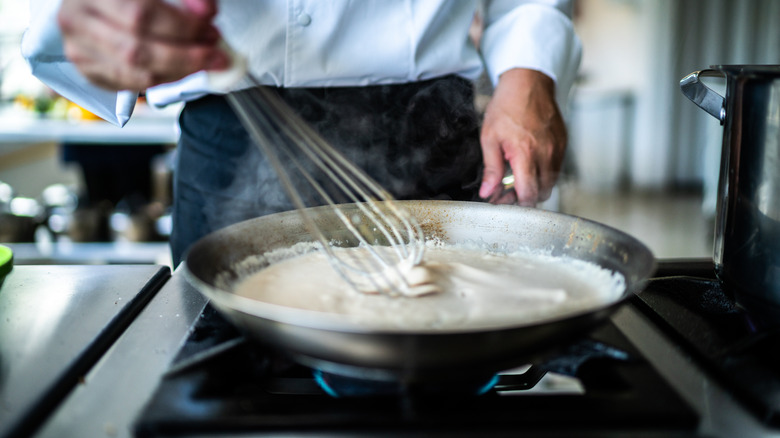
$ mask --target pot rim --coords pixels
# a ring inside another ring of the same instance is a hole
[[[761,75],[780,76],[780,65],[772,64],[719,64],[717,65],[713,65],[709,68],[727,73],[737,75]]]

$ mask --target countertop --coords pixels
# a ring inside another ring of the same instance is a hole
[[[133,423],[187,336],[194,322],[201,314],[207,302],[205,298],[187,283],[178,269],[139,315],[133,323],[117,340],[110,352],[104,356],[84,378],[84,384],[77,387],[41,428],[35,437],[130,437]]]
[[[40,117],[34,114],[21,112],[11,106],[0,107],[0,144],[24,144],[54,142],[67,142],[87,144],[135,145],[150,144],[175,144],[179,139],[178,120],[179,107],[174,106],[160,110],[139,106],[128,123],[121,128],[101,120],[83,121],[73,121],[62,119]]]
[[[168,242],[128,242],[124,241],[106,242],[70,242],[65,241],[54,243],[5,243],[13,252],[16,265],[70,265],[79,264],[83,265],[122,264],[152,264],[172,266],[170,250]]]
[[[103,355],[170,276],[170,268],[151,265],[50,266],[14,266],[0,287],[0,436],[24,435],[35,429],[76,385],[83,384],[85,375],[96,361]]]

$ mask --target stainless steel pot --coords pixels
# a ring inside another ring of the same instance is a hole
[[[477,373],[493,373],[542,358],[601,324],[624,300],[643,287],[644,282],[654,270],[655,262],[651,252],[640,242],[628,235],[603,225],[579,218],[530,208],[450,201],[403,201],[402,205],[417,217],[427,236],[435,236],[449,243],[482,243],[497,251],[510,252],[524,247],[543,249],[556,256],[586,260],[622,274],[626,282],[626,291],[614,301],[565,316],[540,322],[518,320],[513,323],[479,330],[467,329],[443,331],[372,330],[344,322],[338,316],[277,306],[236,296],[219,282],[244,275],[236,268],[247,257],[290,246],[299,242],[315,241],[309,234],[296,211],[266,216],[233,225],[211,234],[196,242],[186,256],[183,271],[188,281],[211,300],[213,306],[248,335],[285,351],[304,364],[337,373],[384,380],[427,381]],[[311,208],[309,212],[322,229],[339,230],[340,222],[329,208]],[[357,207],[346,210],[346,215],[361,214]]]
[[[721,65],[692,73],[681,80],[680,85],[684,95],[721,122],[724,127],[717,213],[713,257],[719,276],[741,305],[767,322],[780,323],[780,66]],[[702,76],[717,76],[726,78],[726,94],[724,98],[700,81]]]

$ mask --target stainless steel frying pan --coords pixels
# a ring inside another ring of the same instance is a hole
[[[514,323],[478,330],[467,329],[440,331],[371,330],[343,320],[337,316],[279,306],[235,296],[227,284],[243,275],[236,267],[247,257],[313,240],[295,211],[266,216],[236,224],[215,232],[196,242],[186,256],[183,272],[190,283],[211,300],[211,304],[230,321],[252,338],[282,350],[301,363],[331,372],[381,380],[426,381],[451,378],[461,374],[492,373],[541,359],[582,336],[603,322],[623,301],[642,288],[646,279],[655,271],[655,261],[650,250],[633,237],[604,225],[576,217],[529,208],[451,201],[402,201],[402,205],[417,217],[427,236],[436,236],[448,243],[478,243],[497,251],[509,252],[524,248],[547,250],[553,256],[586,260],[625,276],[626,290],[614,302],[544,321],[529,322],[519,319]],[[328,208],[312,208],[312,215],[323,229],[337,229],[339,221]],[[300,281],[317,281],[303,276]]]

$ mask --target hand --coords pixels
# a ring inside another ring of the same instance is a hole
[[[197,71],[205,69],[219,70],[228,67],[229,57],[218,48],[219,32],[211,22],[216,13],[216,0],[182,0],[182,8],[159,0],[63,0],[58,15],[58,21],[63,35],[65,54],[88,79],[97,85],[113,90],[142,90],[157,84],[174,81]]]
[[[555,100],[555,85],[552,79],[540,72],[526,69],[512,69],[502,74],[486,111],[481,134],[481,143],[484,165],[483,178],[479,196],[493,203],[517,203],[521,205],[532,206],[549,198],[561,167],[567,142],[566,128]],[[505,162],[508,162],[515,178],[514,191],[506,192],[501,182],[505,174]]]

